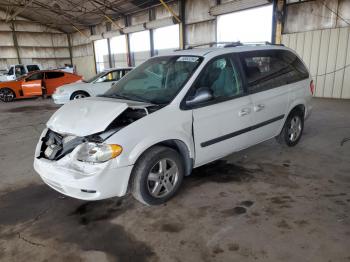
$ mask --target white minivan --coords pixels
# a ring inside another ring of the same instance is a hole
[[[184,177],[191,174],[192,169],[274,137],[289,146],[295,146],[302,136],[304,121],[310,114],[311,110],[310,102],[314,88],[312,79],[304,64],[294,52],[286,47],[271,45],[259,46],[238,44],[220,48],[194,49],[173,52],[169,54],[151,58],[129,73],[102,96],[70,101],[53,114],[41,136],[36,148],[34,163],[34,167],[46,184],[65,195],[85,200],[95,200],[124,195],[130,191],[136,199],[148,205],[157,205],[169,200],[178,190]]]

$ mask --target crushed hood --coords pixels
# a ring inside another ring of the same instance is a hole
[[[47,123],[47,127],[56,132],[62,134],[67,134],[79,136],[85,136],[104,131],[114,119],[120,115],[125,110],[129,107],[145,107],[150,104],[139,102],[134,102],[110,98],[94,97],[81,99],[71,101],[63,106],[54,113]]]

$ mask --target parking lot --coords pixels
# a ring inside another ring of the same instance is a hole
[[[64,196],[45,186],[33,169],[33,156],[36,143],[45,123],[57,108],[50,99],[39,98],[19,101],[12,103],[0,103],[0,179],[0,261],[196,261],[349,261],[350,215],[350,129],[350,100],[313,99],[313,113],[306,123],[303,137],[296,147],[288,148],[271,140],[194,170],[191,176],[186,177],[178,195],[166,204],[160,206],[146,207],[129,196],[94,202],[84,202]]]

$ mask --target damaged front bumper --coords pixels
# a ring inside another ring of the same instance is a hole
[[[53,161],[42,158],[35,158],[34,163],[34,169],[40,176],[44,182],[52,188],[61,193],[78,199],[87,200],[98,200],[116,196],[120,197],[125,195],[127,191],[129,179],[133,166],[129,166],[114,168],[110,167],[108,163],[98,167],[87,163],[82,163],[79,168],[69,163],[68,156],[58,161]]]
[[[44,156],[42,151],[45,146],[43,146],[50,131],[47,128],[42,134],[37,145],[34,160],[34,169],[40,176],[45,183],[54,189],[66,195],[83,200],[97,200],[117,196],[121,197],[125,195],[127,191],[129,179],[133,165],[125,166],[117,166],[115,159],[100,163],[90,163],[78,161],[76,157],[76,149],[56,159],[50,159]]]

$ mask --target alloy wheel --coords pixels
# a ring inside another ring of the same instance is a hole
[[[296,115],[292,117],[290,121],[290,126],[288,130],[288,135],[289,139],[291,142],[295,142],[299,137],[301,135],[302,127],[302,121],[300,117],[301,116]]]
[[[174,161],[170,159],[166,158],[167,159],[162,159],[155,164],[148,175],[147,180],[147,187],[150,193],[153,197],[160,198],[164,197],[171,193],[174,189],[178,181],[179,173],[178,167]]]

